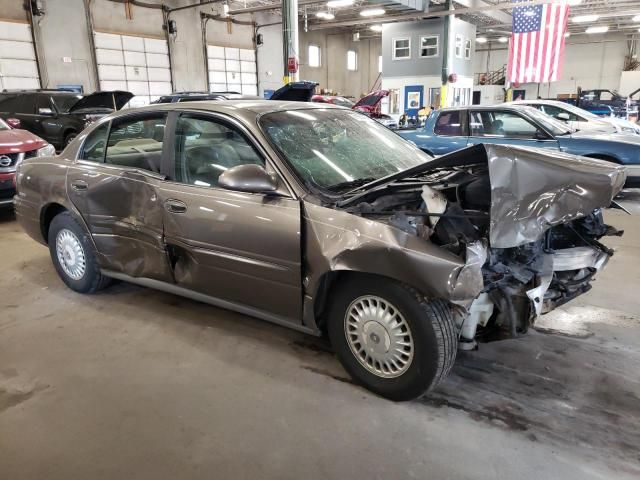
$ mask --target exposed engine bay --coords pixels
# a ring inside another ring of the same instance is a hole
[[[481,282],[479,295],[469,304],[464,304],[459,321],[461,348],[474,348],[477,339],[485,341],[516,336],[527,331],[537,316],[546,313],[588,291],[595,276],[607,263],[613,251],[600,242],[601,237],[623,233],[604,223],[601,208],[610,206],[597,195],[590,195],[580,178],[558,179],[558,184],[534,185],[529,192],[518,191],[517,171],[505,177],[510,183],[497,186],[491,163],[491,149],[498,146],[487,146],[489,156],[453,161],[427,172],[400,179],[364,194],[348,208],[350,212],[381,221],[444,248],[465,260],[480,263],[481,269],[475,280]],[[528,163],[527,155],[537,156],[537,152],[519,152],[521,162]],[[619,180],[615,177],[610,191],[617,193]],[[577,211],[574,204],[581,195],[585,200]],[[465,281],[475,281],[471,276]]]

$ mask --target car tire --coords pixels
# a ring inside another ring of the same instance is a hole
[[[69,211],[65,211],[54,217],[50,225],[48,235],[48,244],[52,261],[58,274],[67,286],[78,293],[93,293],[107,286],[110,282],[109,278],[101,274],[92,242],[82,226]]]
[[[417,398],[425,394],[447,376],[455,360],[458,341],[458,333],[450,306],[443,300],[428,300],[413,288],[391,280],[369,277],[358,277],[337,285],[328,314],[328,334],[333,347],[340,361],[349,374],[361,385],[377,394],[394,401],[404,401]],[[391,358],[389,351],[397,353],[396,357]],[[404,346],[393,339],[401,339]],[[405,351],[399,354],[398,348]]]
[[[75,132],[70,132],[66,134],[64,138],[64,148],[65,148],[77,137],[77,133]]]

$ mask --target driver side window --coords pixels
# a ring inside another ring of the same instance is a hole
[[[505,111],[479,111],[471,113],[470,124],[470,128],[473,136],[505,138],[533,139],[538,129],[527,120],[514,113]]]
[[[225,171],[236,166],[246,164],[255,164],[265,167],[265,161],[243,135],[226,125],[213,119],[198,118],[186,116],[181,116],[176,125],[175,155],[175,180],[186,184],[210,187],[216,187],[218,183],[218,177]]]

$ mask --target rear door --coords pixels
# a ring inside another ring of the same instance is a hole
[[[283,183],[278,194],[258,194],[227,190],[218,186],[218,178],[222,172],[241,164],[258,164],[275,171],[266,154],[259,144],[243,126],[228,117],[219,114],[175,114],[172,121],[174,161],[171,176],[174,181],[161,187],[160,198],[165,208],[165,234],[174,267],[175,280],[178,285],[213,297],[270,313],[280,318],[300,320],[302,307],[301,250],[301,216],[300,203]]]
[[[468,145],[484,143],[527,146],[532,147],[558,149],[558,143],[554,138],[547,134],[528,119],[516,112],[509,110],[469,110],[469,136]]]
[[[171,282],[172,276],[163,239],[163,207],[159,199],[159,190],[165,182],[162,168],[166,164],[164,134],[166,117],[163,112],[134,114],[119,118],[111,122],[103,122],[87,136],[77,160],[67,172],[67,190],[69,197],[81,214],[90,231],[96,245],[103,268],[136,277],[142,277]]]

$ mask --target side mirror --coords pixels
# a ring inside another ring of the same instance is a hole
[[[6,122],[12,129],[20,129],[21,127],[21,122],[19,119],[15,118],[8,118],[7,117]]]
[[[50,108],[38,108],[38,113],[39,115],[48,116],[54,116],[54,113],[52,109]]]
[[[566,122],[570,120],[570,118],[569,114],[565,112],[561,112],[556,115],[556,118],[559,120],[564,121]]]
[[[264,167],[254,164],[246,164],[233,167],[227,170],[220,175],[218,179],[218,185],[223,188],[231,190],[254,193],[264,193],[277,191],[278,186],[277,177],[273,174],[269,174]]]

